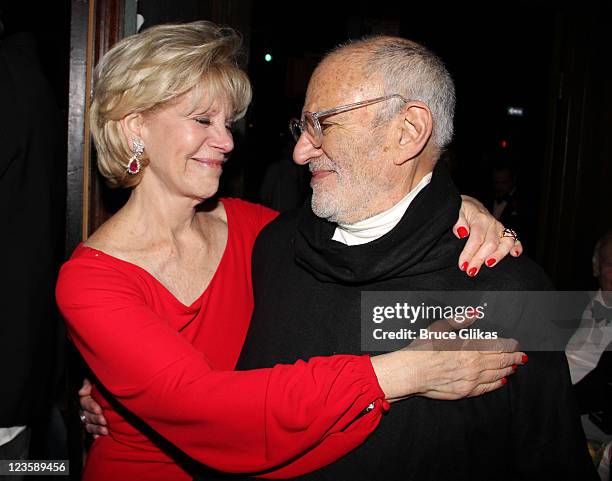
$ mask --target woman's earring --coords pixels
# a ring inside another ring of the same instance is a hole
[[[127,173],[131,175],[135,175],[139,173],[141,168],[141,164],[140,159],[144,151],[144,144],[141,139],[135,138],[132,141],[132,148],[133,154],[130,158],[126,167]]]

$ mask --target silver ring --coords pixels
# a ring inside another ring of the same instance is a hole
[[[79,414],[80,419],[83,424],[86,424],[87,420],[87,419],[84,413],[81,412],[80,416]]]
[[[504,228],[504,229],[500,237],[501,238],[510,237],[508,238],[513,238],[515,242],[519,241],[519,239],[517,233],[512,229],[508,228]]]

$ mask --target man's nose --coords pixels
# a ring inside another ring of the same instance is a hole
[[[324,153],[321,147],[316,147],[308,133],[302,132],[294,148],[293,155],[294,162],[300,165],[308,164],[311,159],[319,157]]]

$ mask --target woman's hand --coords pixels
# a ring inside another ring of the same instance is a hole
[[[453,229],[456,237],[463,238],[470,236],[459,258],[459,268],[464,271],[470,276],[475,276],[485,261],[487,266],[491,267],[495,265],[508,254],[518,258],[524,250],[520,242],[511,237],[501,237],[504,230],[504,225],[497,221],[479,201],[471,197],[462,195],[462,203],[458,220]]]
[[[498,389],[507,383],[507,377],[514,373],[517,366],[526,362],[526,357],[522,352],[482,351],[443,351],[404,350],[373,357],[372,362],[376,375],[388,401],[393,402],[412,395],[417,395],[435,399],[451,400],[476,396]]]
[[[100,405],[95,401],[91,395],[92,387],[93,387],[89,380],[85,377],[82,387],[78,392],[79,396],[79,401],[81,408],[81,418],[87,432],[92,433],[95,440],[100,435],[108,435],[107,423]]]
[[[519,345],[514,339],[500,339],[492,340],[416,340],[403,350],[372,357],[372,363],[380,385],[388,401],[393,402],[415,394],[433,399],[450,400],[477,396],[500,388],[508,382],[507,377],[513,374],[520,365],[525,364],[528,358],[523,352],[515,352]],[[428,328],[430,332],[450,331],[469,326],[474,320],[459,322],[451,320],[438,320]]]

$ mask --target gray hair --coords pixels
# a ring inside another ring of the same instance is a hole
[[[375,36],[341,45],[329,55],[341,54],[350,51],[358,56],[362,61],[365,79],[373,74],[383,82],[381,95],[400,94],[409,100],[417,100],[426,104],[432,113],[433,123],[432,142],[440,151],[452,141],[455,103],[455,89],[453,80],[441,59],[427,48],[415,42],[397,37]],[[378,121],[390,120],[404,106],[400,100],[393,100],[383,107]]]

